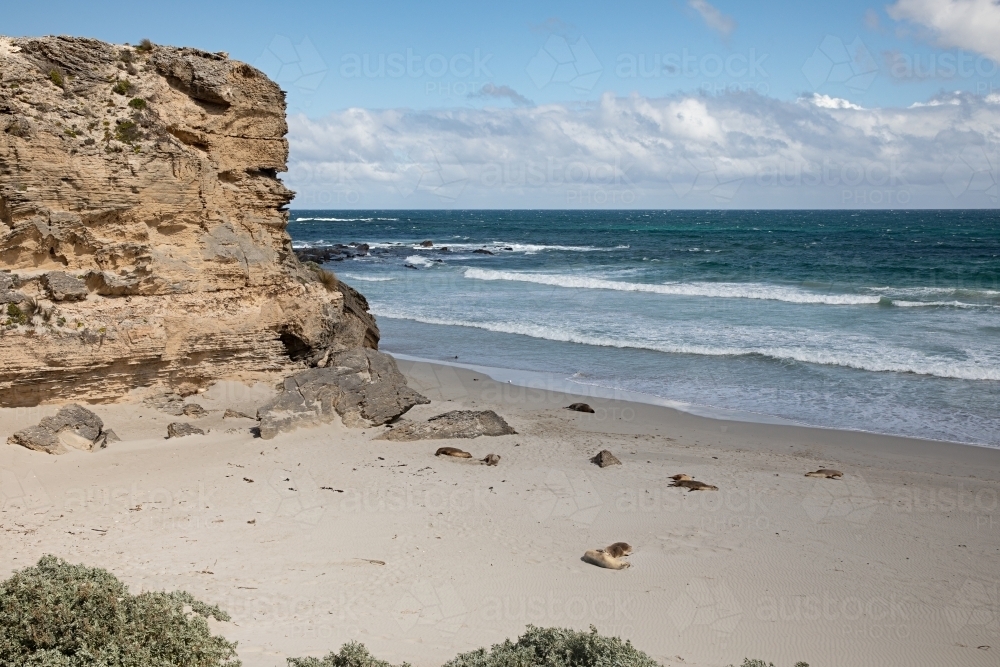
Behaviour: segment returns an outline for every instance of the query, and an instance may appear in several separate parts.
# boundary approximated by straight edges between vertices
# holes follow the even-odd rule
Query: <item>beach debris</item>
[[[435,452],[435,456],[448,456],[458,458],[472,458],[471,454],[458,448],[450,447],[441,447]]]
[[[629,568],[632,565],[627,561],[611,555],[604,550],[600,549],[596,550],[590,550],[586,551],[582,559],[585,562],[604,568],[618,570]]]
[[[501,456],[491,453],[484,457],[481,461],[488,466],[495,466],[499,463]]]
[[[205,431],[190,424],[181,422],[173,422],[168,425],[167,430],[167,438],[185,437],[191,435],[205,435]]]
[[[256,419],[242,412],[229,408],[231,409],[226,409],[222,419],[240,418],[243,419]]]
[[[613,465],[621,465],[621,461],[614,456],[610,451],[605,449],[601,451],[590,460],[600,467],[603,468]]]
[[[52,301],[63,302],[81,301],[87,298],[89,292],[85,283],[78,278],[67,273],[59,271],[53,271],[42,275],[42,283]]]
[[[592,413],[596,412],[589,404],[585,403],[574,403],[564,408],[566,409],[579,412]]]
[[[836,470],[826,468],[806,473],[805,476],[810,477],[824,478],[839,479],[843,477],[843,472]]]
[[[628,543],[622,542],[617,542],[605,547],[604,552],[615,558],[619,558],[631,554],[633,548]]]
[[[92,451],[106,447],[109,442],[116,442],[120,440],[112,431],[105,431],[103,421],[94,413],[77,404],[70,404],[62,408],[54,415],[43,418],[38,425],[27,428],[15,433],[8,438],[8,444],[18,445],[37,451],[41,451],[52,454],[63,454],[70,448]],[[111,439],[107,438],[110,432]]]
[[[455,410],[429,418],[426,422],[406,422],[381,435],[376,439],[395,441],[408,441],[430,439],[474,438],[482,436],[499,436],[517,433],[502,417],[492,410],[479,411]]]
[[[182,410],[183,415],[196,418],[205,416],[207,412],[201,405],[194,403],[188,403],[183,405]]]
[[[260,420],[260,438],[271,439],[281,432],[328,423],[338,414],[348,428],[360,428],[384,424],[395,419],[415,405],[429,403],[428,399],[407,386],[405,377],[400,373],[393,358],[370,348],[358,348],[331,355],[326,361],[326,366],[300,372],[284,379],[282,393],[257,410],[257,415]]]
[[[685,473],[680,474],[675,474],[669,478],[675,481],[689,481],[693,480],[693,477]]]
[[[696,491],[717,491],[719,487],[694,480],[677,480],[670,486],[675,487],[687,488],[689,492]]]

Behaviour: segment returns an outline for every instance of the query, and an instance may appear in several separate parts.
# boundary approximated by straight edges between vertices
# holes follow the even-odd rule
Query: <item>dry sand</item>
[[[452,367],[400,362],[412,385],[434,400],[405,416],[414,420],[456,408],[495,409],[517,429],[518,435],[458,441],[389,442],[372,439],[384,429],[350,430],[337,424],[261,440],[250,435],[251,421],[220,418],[227,406],[252,412],[271,389],[226,383],[192,399],[213,412],[200,421],[168,416],[140,403],[93,407],[124,440],[103,451],[52,456],[0,445],[0,578],[48,553],[113,571],[136,592],[141,589],[184,589],[231,612],[234,622],[214,626],[238,644],[246,666],[283,666],[287,656],[321,655],[355,638],[383,659],[430,667],[464,651],[518,636],[526,625],[588,627],[623,637],[665,664],[726,665],[754,656],[785,665],[989,665],[1000,663],[1000,450],[838,431],[714,420],[652,405],[567,395],[494,382],[484,375]],[[613,572],[583,563],[583,552],[617,541],[633,544],[632,568]],[[0,409],[0,440],[57,409]],[[433,457],[434,450],[446,444],[503,457],[496,467]],[[669,476],[682,472],[720,488],[716,493],[670,488]],[[196,421],[209,435],[165,440],[170,421]],[[807,478],[803,474],[823,466],[844,471],[843,480]],[[608,448],[623,464],[600,469],[588,460]],[[595,407],[595,415],[561,409],[580,399]]]

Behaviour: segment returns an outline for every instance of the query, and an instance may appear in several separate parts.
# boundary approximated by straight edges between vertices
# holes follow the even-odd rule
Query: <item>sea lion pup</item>
[[[614,558],[619,558],[631,554],[632,550],[632,546],[624,542],[617,542],[606,547],[603,551]]]
[[[574,411],[589,413],[595,413],[595,411],[589,404],[583,403],[574,403],[566,407],[566,409]]]
[[[824,469],[826,468],[806,473],[805,476],[810,477],[826,478],[837,479],[842,478],[843,474],[841,471],[830,469]]]
[[[484,463],[488,466],[494,466],[498,465],[501,457],[498,455],[491,453],[486,456],[482,461]]]
[[[469,453],[454,447],[441,447],[435,452],[435,456],[439,456],[444,455],[459,458],[472,458],[472,455]]]
[[[674,475],[669,478],[675,481],[692,481],[694,478],[689,475],[683,473],[681,474]]]
[[[582,559],[586,562],[604,568],[618,570],[630,567],[630,563],[614,557],[602,550],[587,550]]]
[[[696,491],[717,491],[718,487],[713,485],[709,485],[702,482],[691,480],[677,480],[670,486],[675,487],[681,487],[689,489],[689,492]]]

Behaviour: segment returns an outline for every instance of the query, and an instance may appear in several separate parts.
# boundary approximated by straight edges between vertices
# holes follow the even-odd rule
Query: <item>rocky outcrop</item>
[[[602,468],[608,467],[614,465],[621,465],[621,461],[608,450],[602,450],[591,459],[592,462]]]
[[[0,39],[0,304],[0,407],[69,400],[112,401],[134,387],[158,384],[189,393],[222,378],[269,381],[357,347],[377,348],[379,332],[363,298],[345,285],[325,284],[294,256],[287,230],[287,206],[293,195],[276,176],[286,169],[287,149],[284,93],[259,70],[224,55],[158,45],[146,50],[69,37]],[[7,304],[27,304],[30,297],[38,307],[22,315],[9,315]]]
[[[108,442],[115,442],[119,440],[113,431],[105,430],[103,422],[97,415],[77,404],[72,404],[61,408],[57,414],[42,419],[38,425],[14,433],[8,440],[8,444],[20,445],[30,449],[53,454],[65,453],[70,448],[88,451],[104,448]]]
[[[205,431],[190,424],[181,422],[174,422],[167,425],[167,438],[185,437],[191,435],[205,435]]]
[[[499,436],[517,433],[505,420],[492,410],[484,411],[453,411],[432,417],[426,422],[409,422],[399,425],[379,437],[380,440],[407,441],[432,439],[473,438],[484,436]]]
[[[326,365],[301,372],[284,380],[281,394],[258,410],[260,437],[268,440],[281,432],[328,423],[338,414],[347,427],[361,427],[386,424],[417,404],[430,401],[408,387],[391,357],[371,349],[360,348],[333,356],[325,361]]]

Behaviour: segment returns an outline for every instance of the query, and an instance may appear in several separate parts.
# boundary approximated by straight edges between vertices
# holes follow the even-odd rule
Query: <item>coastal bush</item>
[[[26,325],[28,321],[28,317],[26,313],[24,313],[18,305],[14,303],[9,303],[6,310],[8,318],[8,324],[19,325]]]
[[[116,82],[111,91],[120,95],[125,95],[129,93],[132,89],[132,84],[128,80],[122,79]]]
[[[119,60],[125,63],[132,63],[134,59],[134,54],[132,50],[128,48],[123,48],[119,53]]]
[[[138,45],[135,50],[140,52],[145,53],[152,51],[154,47],[151,41],[147,38],[143,38]]]
[[[316,273],[318,281],[329,291],[337,291],[339,288],[339,280],[334,273],[324,269],[314,262],[306,262],[305,265]]]
[[[145,99],[141,98],[134,98],[129,101],[128,106],[134,109],[139,110],[143,110],[147,107],[147,103]]]
[[[48,77],[53,84],[61,88],[65,86],[65,78],[60,70],[56,68],[51,68],[48,73]]]
[[[131,143],[140,139],[142,134],[139,127],[133,120],[124,120],[117,123],[114,137],[123,143]]]
[[[456,656],[442,667],[525,667],[537,665],[547,667],[658,667],[658,663],[644,653],[634,648],[629,641],[623,641],[619,638],[599,635],[593,625],[588,632],[557,628],[541,628],[529,625],[523,635],[515,642],[508,640],[494,646],[488,651],[483,648]]]
[[[229,617],[217,607],[204,604],[185,592],[146,592],[132,596],[124,584],[106,570],[71,564],[47,554],[35,566],[19,570],[0,584],[0,664],[8,667],[79,667],[99,665],[103,667],[237,667],[241,664],[236,658],[236,644],[211,634],[206,618],[228,621]]]
[[[368,650],[363,644],[352,641],[342,646],[339,653],[331,652],[322,659],[312,657],[304,658],[287,658],[288,667],[394,667],[390,663],[378,659],[371,655]],[[403,663],[402,667],[409,667],[409,663]]]

